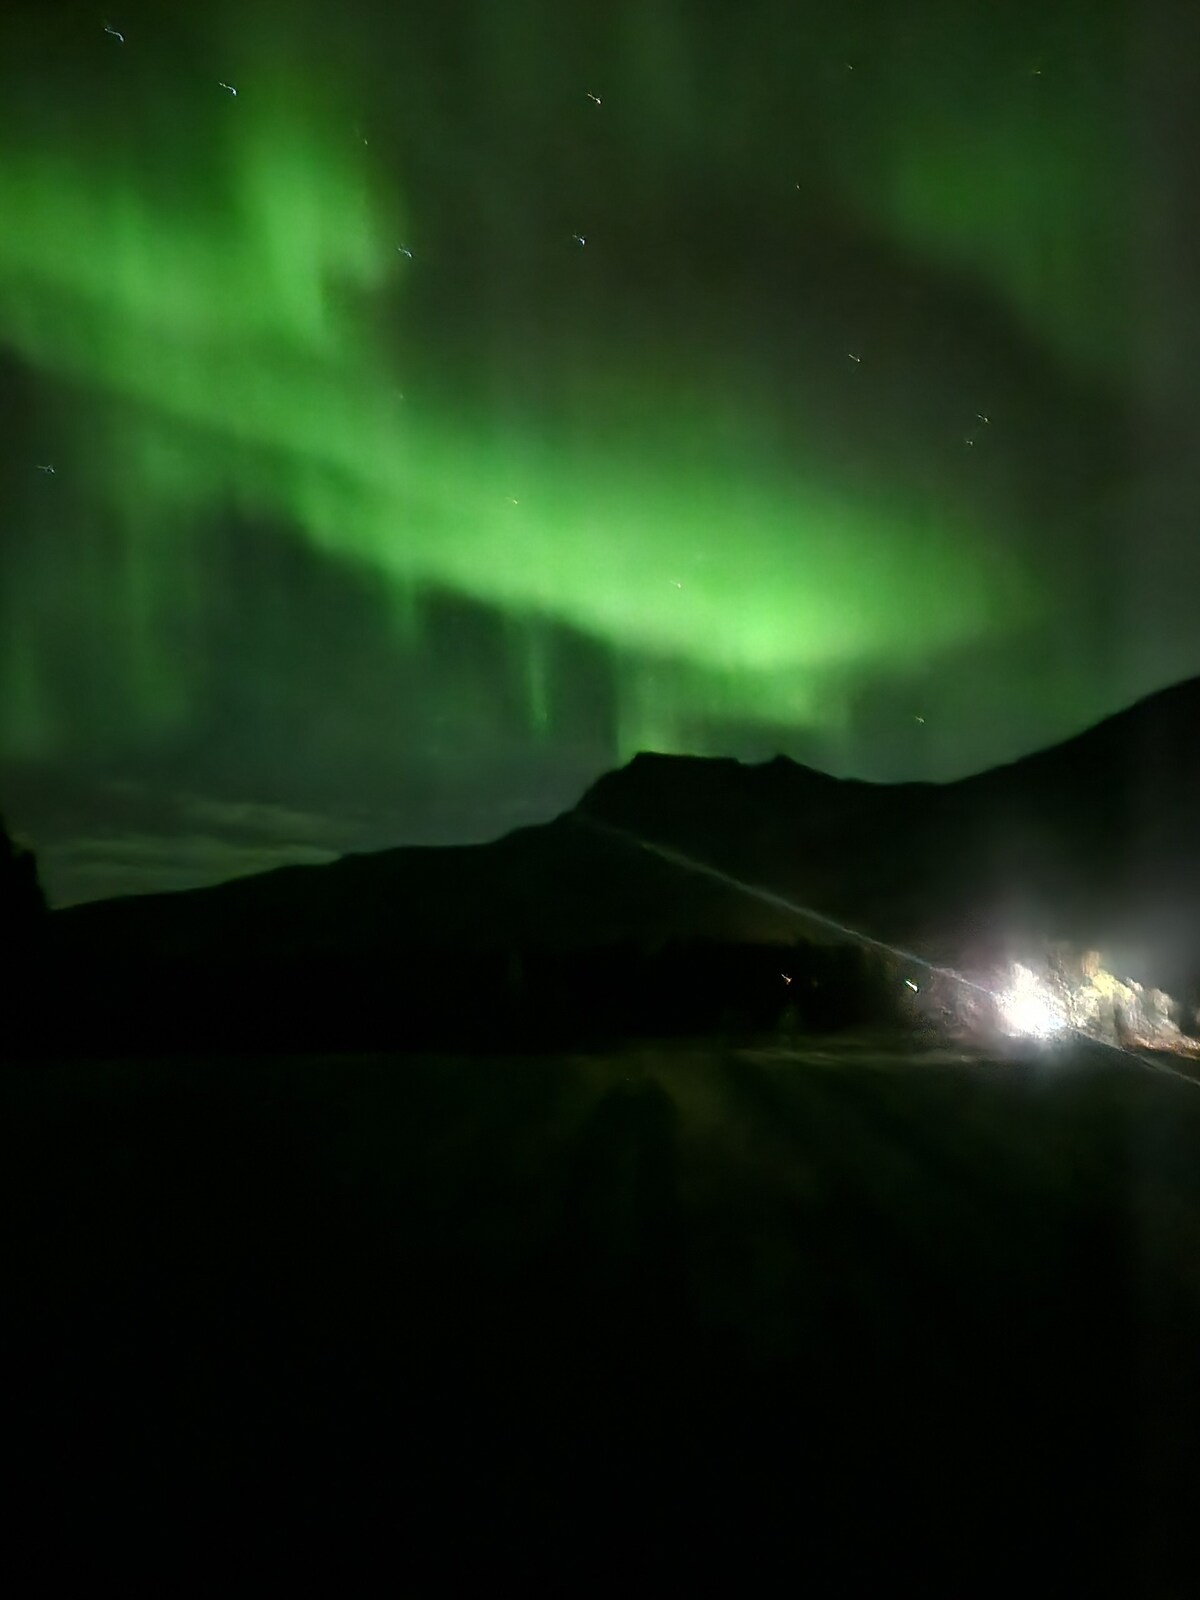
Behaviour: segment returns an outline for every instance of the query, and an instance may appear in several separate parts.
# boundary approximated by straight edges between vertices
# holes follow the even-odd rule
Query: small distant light
[[[909,978],[904,980],[906,986],[915,993],[915,992],[919,992],[919,986]]]
[[[785,973],[782,973],[781,976],[783,980],[787,984],[791,984],[793,980],[791,976]]]

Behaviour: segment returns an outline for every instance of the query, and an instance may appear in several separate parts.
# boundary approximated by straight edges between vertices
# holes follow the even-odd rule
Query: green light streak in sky
[[[1018,320],[1060,355],[1109,380],[1125,374],[1138,210],[1135,174],[1138,140],[1131,114],[1139,66],[1138,9],[1066,0],[1037,14],[965,0],[957,6],[882,6],[854,74],[822,100],[832,167],[868,218],[926,258],[938,260],[1003,297]]]
[[[871,213],[916,249],[999,291],[1019,318],[1051,347],[1090,370],[1120,377],[1127,354],[1129,293],[1127,252],[1119,241],[1129,208],[1122,196],[1120,152],[1109,150],[1110,134],[1103,121],[1081,141],[1075,125],[1060,117],[1048,126],[1023,126],[1021,117],[970,120],[964,114],[961,133],[949,139],[944,129],[916,126],[899,140],[879,178],[856,185],[868,198]]]
[[[708,713],[794,726],[838,716],[825,694],[831,676],[861,666],[915,665],[1034,614],[1030,586],[988,554],[988,533],[967,512],[897,484],[881,489],[833,481],[800,438],[790,458],[764,462],[722,442],[719,405],[686,408],[634,339],[614,346],[595,389],[614,412],[569,429],[551,415],[515,428],[475,426],[478,398],[466,393],[461,413],[403,401],[403,344],[405,259],[396,201],[339,120],[289,108],[312,103],[302,82],[269,100],[250,82],[233,102],[223,95],[152,132],[171,149],[152,167],[72,131],[69,141],[0,151],[0,338],[31,364],[91,398],[93,416],[80,430],[76,459],[127,539],[123,569],[94,561],[86,604],[119,617],[128,637],[124,671],[139,724],[148,732],[187,717],[189,658],[180,652],[177,620],[195,610],[206,579],[195,530],[230,509],[286,522],[316,546],[375,573],[394,595],[398,631],[410,626],[413,586],[444,586],[530,621],[527,667],[531,722],[545,724],[551,700],[537,630],[542,620],[568,624],[643,665],[623,678],[623,739],[669,745]],[[23,688],[5,709],[8,746],[52,750],[58,735],[37,612],[28,608],[10,626],[9,661]],[[658,399],[639,438],[620,424],[621,407]],[[897,211],[927,231],[918,200],[900,186]]]

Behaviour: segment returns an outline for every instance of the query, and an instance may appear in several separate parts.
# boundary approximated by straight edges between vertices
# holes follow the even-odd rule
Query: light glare
[[[1030,969],[1020,964],[1014,964],[1010,986],[1000,995],[1000,1008],[1002,1023],[1006,1031],[1015,1035],[1040,1039],[1049,1039],[1061,1033],[1068,1025],[1067,1017],[1057,998]]]

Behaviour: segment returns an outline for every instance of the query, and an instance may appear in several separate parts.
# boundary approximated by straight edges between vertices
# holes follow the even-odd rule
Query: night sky
[[[79,6],[32,0],[7,7],[0,58],[0,805],[38,852],[52,902],[192,884],[351,849],[487,838],[562,810],[596,776],[643,748],[762,759],[779,751],[830,771],[881,780],[957,777],[1062,738],[1151,690],[1200,671],[1197,245],[1198,7],[1153,0],[785,0],[470,0],[261,4]]]

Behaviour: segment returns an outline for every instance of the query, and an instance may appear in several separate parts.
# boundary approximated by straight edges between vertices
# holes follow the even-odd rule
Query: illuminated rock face
[[[1147,988],[1135,980],[1121,980],[1102,966],[1099,952],[1086,952],[1079,964],[1081,982],[1064,982],[1063,991],[1072,1027],[1110,1043],[1154,1049],[1182,1050],[1188,1042],[1179,1027],[1180,1007],[1160,988]]]
[[[912,996],[908,1011],[918,1025],[964,1044],[994,1043],[1000,1038],[1050,1045],[1088,1039],[1116,1049],[1165,1052],[1200,1057],[1200,1017],[1161,988],[1118,977],[1104,966],[1102,953],[1054,943],[1022,960],[956,971],[951,964],[928,971]]]
[[[1181,1030],[1182,1008],[1164,990],[1117,977],[1103,966],[1102,954],[1091,949],[1080,954],[1056,944],[1039,964],[1016,964],[994,989],[996,1004],[995,1021],[1002,1034],[1047,1040],[1062,1036],[1082,1035],[1115,1047],[1200,1054],[1200,1042]]]

